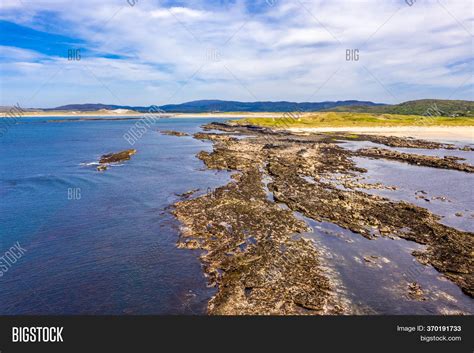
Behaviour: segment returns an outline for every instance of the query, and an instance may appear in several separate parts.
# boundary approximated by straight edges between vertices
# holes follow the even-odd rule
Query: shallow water
[[[355,151],[362,148],[373,148],[373,147],[386,149],[400,152],[404,153],[417,154],[432,156],[442,157],[447,156],[452,156],[457,157],[465,159],[458,162],[465,163],[474,164],[474,152],[472,151],[453,150],[445,149],[434,149],[414,148],[410,148],[392,147],[381,144],[374,143],[370,141],[344,141],[341,146],[350,150]],[[459,142],[456,144],[452,142],[444,141],[437,141],[444,143],[452,143],[457,146],[462,147],[468,145]]]
[[[307,223],[312,227],[313,231],[302,235],[313,240],[328,264],[334,268],[339,275],[344,286],[347,297],[352,304],[351,312],[373,314],[445,314],[474,313],[472,299],[465,295],[457,285],[445,279],[431,266],[423,266],[411,255],[411,251],[424,249],[421,245],[401,239],[380,238],[370,240],[348,230],[327,222],[318,222],[304,217]],[[408,296],[408,285],[412,282],[419,283],[424,292],[425,300],[420,301],[414,300]]]
[[[208,170],[195,156],[201,150],[211,150],[211,144],[188,137],[165,136],[155,131],[170,129],[193,133],[200,130],[200,125],[214,119],[163,119],[156,122],[134,146],[139,152],[129,160],[104,172],[97,172],[94,164],[102,154],[132,148],[122,137],[136,122],[132,120],[116,121],[44,122],[53,118],[29,118],[12,127],[0,142],[2,154],[0,162],[0,255],[18,241],[27,251],[0,279],[0,314],[181,314],[200,314],[205,312],[207,301],[214,292],[206,286],[197,251],[180,250],[175,247],[179,232],[179,225],[167,208],[179,198],[175,195],[197,188],[203,190],[225,184],[229,179],[228,173]]]
[[[424,250],[422,245],[402,239],[392,239],[384,236],[371,240],[329,222],[318,222],[295,212],[296,216],[306,222],[313,230],[300,236],[314,240],[316,247],[324,259],[324,264],[331,269],[330,275],[338,286],[338,296],[349,304],[350,313],[381,314],[474,314],[473,300],[463,293],[459,287],[445,278],[431,266],[422,266],[411,253],[415,250]],[[362,174],[364,183],[379,183],[396,186],[398,190],[374,189],[361,189],[361,191],[387,197],[396,200],[403,200],[422,206],[443,217],[441,223],[467,231],[474,232],[473,178],[472,174],[456,171],[415,166],[400,162],[356,157],[357,166],[368,169],[367,173]],[[474,152],[396,148],[397,150],[413,153],[422,153],[429,151],[431,155],[454,155],[472,159]],[[413,282],[417,282],[424,292],[424,300],[415,300],[409,296],[408,285]],[[340,146],[353,150],[380,145],[365,141],[344,143]],[[267,186],[272,180],[267,174],[263,180],[268,200],[275,201]],[[315,181],[310,177],[303,177],[309,184]],[[463,215],[458,217],[454,214],[461,211]]]
[[[336,268],[348,290],[349,297],[358,308],[385,314],[438,314],[473,313],[473,300],[466,295],[454,284],[443,277],[433,267],[420,265],[410,253],[423,248],[418,244],[400,239],[381,238],[371,240],[327,222],[318,222],[305,218],[315,231],[305,235],[314,239],[330,262]],[[361,189],[361,191],[397,200],[402,200],[421,206],[442,217],[440,223],[465,231],[474,232],[474,175],[465,172],[410,165],[402,162],[368,158],[354,157],[357,166],[367,169],[367,173],[362,173],[364,183],[382,183],[388,186],[396,186],[398,190],[376,189]],[[450,150],[436,150],[405,148],[393,148],[384,145],[382,147],[402,152],[441,156],[446,155],[464,157],[469,164],[474,160],[474,152]],[[426,293],[426,301],[414,301],[407,296],[407,286],[409,282],[418,282]],[[351,150],[370,147],[380,147],[380,145],[370,142],[351,142],[340,145]],[[367,261],[363,258],[373,255],[378,258]]]
[[[473,300],[463,293],[459,287],[445,278],[431,266],[425,266],[419,263],[411,253],[415,250],[424,250],[423,246],[414,242],[399,239],[395,240],[387,237],[381,237],[371,240],[349,230],[329,222],[319,222],[304,216],[298,212],[294,212],[296,217],[303,220],[311,227],[311,231],[297,235],[313,240],[318,251],[322,256],[323,266],[329,269],[326,274],[331,280],[336,291],[336,295],[347,307],[350,314],[380,314],[387,315],[410,314],[430,315],[437,314],[473,314]],[[415,300],[408,295],[408,285],[413,282],[417,282],[423,290],[425,300]],[[273,180],[266,174],[263,181],[268,200],[274,201],[273,193],[268,189],[268,185]],[[278,203],[282,208],[289,209],[284,203]]]
[[[388,186],[395,186],[398,190],[376,189],[365,189],[361,191],[397,200],[403,200],[428,209],[433,213],[442,217],[440,223],[466,231],[474,232],[474,174],[460,171],[411,165],[403,162],[390,160],[359,157],[352,158],[359,167],[367,169],[367,173],[361,175],[365,178],[361,181],[368,183],[382,183]],[[395,148],[384,146],[385,148],[402,152],[431,155],[441,157],[447,155],[465,158],[467,163],[474,163],[474,152],[438,149],[434,150],[427,149]],[[380,146],[371,142],[363,141],[351,141],[340,146],[354,151],[361,148]]]
[[[465,172],[410,165],[395,161],[390,161],[379,159],[359,158],[355,159],[357,165],[368,170],[364,175],[364,182],[374,183],[381,182],[387,185],[396,186],[398,190],[373,189],[361,190],[368,193],[383,196],[395,200],[403,200],[425,208],[433,213],[442,217],[440,223],[465,231],[474,232],[474,175]]]

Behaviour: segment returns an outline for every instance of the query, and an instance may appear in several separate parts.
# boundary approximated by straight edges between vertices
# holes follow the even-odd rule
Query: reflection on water
[[[370,189],[362,191],[396,200],[403,200],[425,208],[442,217],[440,222],[446,225],[470,232],[474,232],[474,174],[453,170],[416,166],[401,162],[381,159],[373,159],[362,157],[353,158],[359,167],[365,168],[369,171],[361,176],[365,177],[362,182],[373,183],[381,182],[385,185],[397,186],[397,190],[377,189]],[[465,158],[468,163],[474,160],[474,152],[450,150],[436,150],[397,148],[392,148],[383,146],[385,148],[412,153],[424,154],[438,156],[451,155]],[[353,150],[380,145],[369,142],[351,142],[340,145]]]
[[[440,157],[448,156],[452,156],[462,158],[466,160],[459,162],[465,163],[474,164],[474,152],[472,151],[455,150],[445,149],[434,149],[414,148],[410,148],[392,147],[380,144],[374,143],[370,141],[344,141],[341,146],[352,151],[364,148],[382,148],[386,149],[400,152],[404,153],[417,154]],[[467,144],[458,143],[457,146],[462,147]]]
[[[369,171],[364,176],[366,182],[381,182],[387,185],[395,185],[398,190],[386,190],[382,189],[372,190],[365,190],[365,192],[387,197],[396,200],[404,200],[425,208],[442,217],[440,223],[463,230],[474,232],[474,175],[464,172],[415,166],[394,161],[376,160],[365,158],[354,158],[358,166],[365,168]]]

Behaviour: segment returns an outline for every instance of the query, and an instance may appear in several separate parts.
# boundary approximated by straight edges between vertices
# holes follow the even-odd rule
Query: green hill
[[[379,114],[391,114],[414,115],[420,115],[443,116],[454,117],[461,116],[474,117],[474,101],[456,100],[423,99],[423,100],[408,101],[406,102],[394,105],[374,106],[361,106],[360,105],[331,107],[323,111],[342,112],[372,113]]]

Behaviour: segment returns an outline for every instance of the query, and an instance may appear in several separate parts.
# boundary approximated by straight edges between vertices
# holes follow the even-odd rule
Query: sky
[[[147,106],[207,99],[250,101],[282,101],[313,102],[357,99],[388,103],[427,98],[474,100],[473,67],[474,2],[467,0],[331,0],[228,0],[155,1],[151,0],[0,0],[0,105],[18,104],[23,107],[51,107],[73,103],[98,103]],[[70,60],[73,52],[79,60]]]

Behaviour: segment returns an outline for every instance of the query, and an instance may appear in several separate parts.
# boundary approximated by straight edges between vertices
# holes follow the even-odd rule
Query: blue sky
[[[19,104],[26,107],[48,107],[71,103],[104,103],[130,105],[142,105],[175,103],[198,99],[319,101],[355,99],[391,103],[424,98],[473,99],[473,4],[469,1],[447,0],[418,0],[411,7],[404,1],[347,0],[343,1],[295,0],[217,1],[85,0],[81,1],[45,0],[3,0],[0,4],[0,105]],[[346,50],[358,49],[359,61],[346,61]],[[68,61],[68,51],[80,49],[81,61]]]

